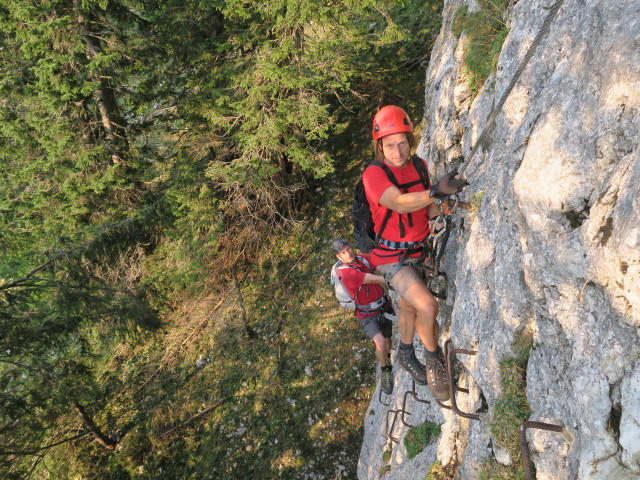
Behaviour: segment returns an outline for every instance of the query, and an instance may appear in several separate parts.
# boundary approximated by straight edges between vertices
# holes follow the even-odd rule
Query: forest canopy
[[[257,252],[293,237],[300,245],[312,218],[320,218],[316,189],[342,181],[352,162],[366,163],[370,117],[379,106],[400,102],[416,119],[421,117],[425,65],[439,26],[442,2],[296,1],[247,2],[240,0],[50,0],[46,1],[0,0],[0,393],[0,472],[3,478],[201,478],[198,461],[179,457],[178,449],[166,447],[174,432],[191,429],[193,416],[167,417],[173,403],[209,405],[199,410],[209,413],[237,399],[245,374],[232,375],[220,361],[217,377],[188,390],[185,383],[201,377],[181,364],[177,352],[200,339],[210,351],[221,349],[201,331],[209,323],[175,324],[174,315],[188,302],[209,300],[209,312],[220,316],[232,297],[242,339],[254,342],[265,318],[254,311],[285,304],[296,292],[289,286],[267,298],[243,297],[242,291],[263,289],[273,280],[299,281],[287,255],[260,260]],[[247,478],[242,467],[228,467],[225,478]],[[184,447],[194,455],[207,440],[202,438]],[[214,459],[224,457],[224,446],[208,447]],[[205,390],[218,400],[201,400]],[[221,320],[215,328],[234,328]]]

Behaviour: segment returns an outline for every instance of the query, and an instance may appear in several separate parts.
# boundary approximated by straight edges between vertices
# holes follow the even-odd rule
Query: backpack
[[[379,310],[384,306],[386,299],[384,294],[377,300],[369,304],[363,305],[356,303],[354,298],[349,295],[348,291],[338,276],[338,270],[349,268],[360,270],[356,267],[348,264],[346,264],[339,260],[333,265],[331,272],[331,284],[334,286],[336,298],[339,305],[345,308],[357,310],[363,312],[369,312]],[[363,257],[357,256],[360,261],[371,269],[370,265]],[[362,286],[362,284],[356,293],[356,297]]]
[[[377,235],[374,230],[374,226],[370,206],[367,199],[361,176],[354,189],[352,208],[352,215],[354,235],[357,248],[364,253],[370,253],[372,249],[376,247],[388,222],[394,212],[388,208],[385,218]],[[399,185],[390,169],[382,162],[375,160],[370,164],[383,169],[390,181],[398,188],[406,193],[408,188],[418,183],[422,183],[426,190],[429,186],[429,180],[426,166],[420,157],[413,155],[411,160],[421,179],[417,181]],[[400,222],[401,235],[404,236],[404,228],[401,217]],[[411,225],[411,217],[409,212],[409,221]]]

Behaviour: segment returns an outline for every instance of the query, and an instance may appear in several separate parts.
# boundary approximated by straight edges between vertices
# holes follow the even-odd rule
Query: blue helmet
[[[349,243],[345,240],[341,238],[338,238],[332,241],[332,249],[337,252],[338,252],[342,251],[345,247],[349,246]]]

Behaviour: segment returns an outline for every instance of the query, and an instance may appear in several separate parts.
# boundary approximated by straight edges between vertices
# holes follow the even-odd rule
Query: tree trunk
[[[241,290],[237,275],[234,269],[233,272],[233,276],[234,286],[237,292],[239,304],[240,304],[242,325],[244,330],[245,336],[250,339],[254,337],[255,333],[247,323],[247,317],[245,305],[243,296]]]
[[[99,113],[100,122],[102,126],[107,140],[112,147],[112,159],[113,163],[118,163],[123,162],[126,158],[126,152],[128,149],[128,143],[125,131],[124,121],[120,114],[113,87],[109,83],[109,79],[104,77],[100,79],[100,85],[94,95]],[[81,4],[79,0],[75,0],[74,3],[77,15],[77,20],[82,38],[87,46],[87,58],[91,59],[103,51],[99,40],[96,34],[90,28],[92,21],[90,13],[85,13],[82,9]]]
[[[115,449],[117,442],[112,439],[103,433],[98,427],[93,420],[86,411],[84,407],[75,401],[74,406],[80,414],[85,424],[89,429],[98,443],[110,450]]]

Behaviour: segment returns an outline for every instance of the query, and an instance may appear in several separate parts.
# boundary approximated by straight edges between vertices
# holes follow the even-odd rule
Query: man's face
[[[355,259],[355,253],[353,249],[348,245],[341,250],[341,251],[336,254],[336,257],[343,262],[347,263],[351,263],[356,260]]]
[[[382,138],[382,147],[385,160],[393,167],[402,167],[409,156],[411,147],[405,133],[397,133],[395,134],[389,135]]]

